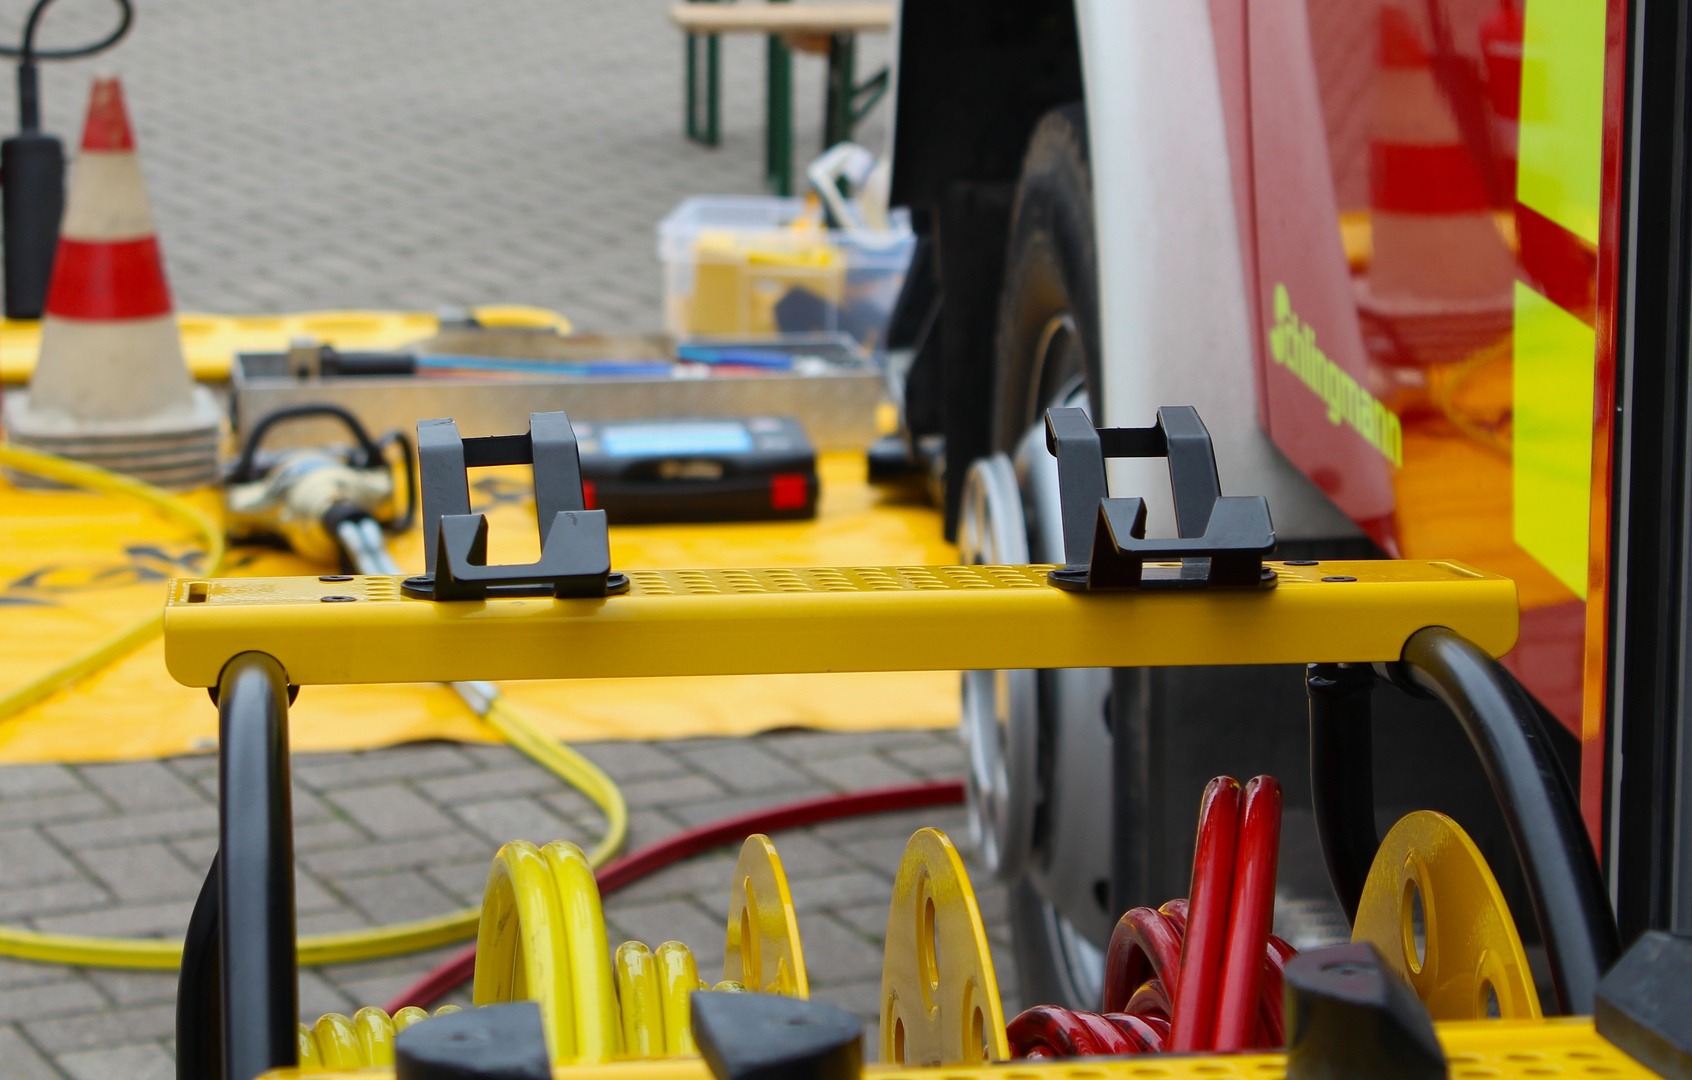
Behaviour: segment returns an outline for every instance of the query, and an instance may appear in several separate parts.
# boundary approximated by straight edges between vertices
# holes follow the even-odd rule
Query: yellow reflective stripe
[[[1513,385],[1513,528],[1515,541],[1578,596],[1586,598],[1594,400],[1595,338],[1593,329],[1519,281],[1515,286]]]
[[[1605,0],[1532,0],[1525,8],[1516,199],[1595,246],[1598,242],[1602,145],[1606,8]]]

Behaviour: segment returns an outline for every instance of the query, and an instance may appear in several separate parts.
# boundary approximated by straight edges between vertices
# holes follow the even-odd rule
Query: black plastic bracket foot
[[[1297,1080],[1444,1080],[1449,1071],[1430,1014],[1408,985],[1389,969],[1371,944],[1359,943],[1308,951],[1288,961],[1285,971],[1286,985],[1287,1079]]]
[[[695,1038],[715,1080],[858,1080],[862,1072],[861,1021],[855,1016],[827,1003],[772,994],[698,991],[691,995],[690,1008]]]
[[[1652,1071],[1670,1080],[1692,1080],[1692,977],[1692,936],[1647,930],[1604,977],[1597,988],[1594,1019],[1597,1032]]]
[[[414,1024],[394,1037],[395,1080],[551,1080],[552,1072],[538,1005],[530,1000],[485,1006],[437,1017]]]

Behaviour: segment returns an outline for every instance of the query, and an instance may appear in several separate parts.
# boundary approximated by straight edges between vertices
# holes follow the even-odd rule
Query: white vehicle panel
[[[1267,495],[1279,539],[1359,536],[1357,528],[1276,450],[1257,422],[1256,382],[1251,355],[1252,324],[1232,191],[1218,63],[1207,0],[1076,0],[1090,143],[1100,296],[1103,414],[1094,420],[1114,426],[1150,426],[1160,405],[1196,406],[1214,440],[1224,495]],[[1111,462],[1112,494],[1145,497],[1150,535],[1175,534],[1166,465],[1156,460]]]

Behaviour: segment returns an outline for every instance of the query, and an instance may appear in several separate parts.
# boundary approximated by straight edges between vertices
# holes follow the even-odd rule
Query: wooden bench
[[[689,139],[710,146],[718,145],[720,133],[719,35],[730,33],[758,33],[768,35],[766,95],[766,184],[778,195],[793,193],[793,139],[791,54],[794,49],[828,55],[823,147],[850,139],[854,128],[885,94],[890,78],[886,67],[861,84],[855,81],[856,35],[862,32],[887,32],[894,22],[893,2],[769,3],[736,4],[695,0],[671,5],[670,19],[687,34],[686,129]]]

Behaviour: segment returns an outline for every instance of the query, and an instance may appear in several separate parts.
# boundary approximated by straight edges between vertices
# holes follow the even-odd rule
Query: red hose
[[[1258,776],[1244,787],[1242,819],[1226,948],[1221,969],[1214,1038],[1210,1049],[1235,1053],[1257,1044],[1260,1015],[1259,1005],[1267,945],[1273,917],[1275,883],[1277,874],[1282,798],[1279,783],[1269,776]]]
[[[1181,954],[1179,981],[1170,995],[1173,1003],[1169,1049],[1177,1053],[1212,1050],[1222,961],[1227,939],[1240,825],[1240,784],[1230,776],[1214,778],[1204,790],[1189,901],[1188,924]]]
[[[1283,967],[1296,951],[1271,933],[1282,805],[1281,788],[1273,778],[1260,775],[1243,788],[1231,777],[1217,777],[1204,790],[1190,899],[1174,899],[1155,910],[1141,906],[1124,914],[1113,931],[1106,955],[1102,1015],[1038,1005],[1006,1025],[1012,1054],[1019,1057],[1043,1058],[1211,1049],[1236,1051],[1284,1045]],[[1186,1045],[1176,1043],[1183,1021],[1171,1021],[1184,1008]],[[1203,946],[1189,947],[1202,936]]]
[[[759,833],[775,832],[835,819],[964,802],[965,795],[962,781],[945,781],[865,790],[784,804],[735,816],[679,833],[607,864],[595,874],[603,897],[667,866],[701,852]],[[474,944],[433,969],[386,1004],[390,1015],[409,1005],[427,1008],[473,976],[476,950]]]

